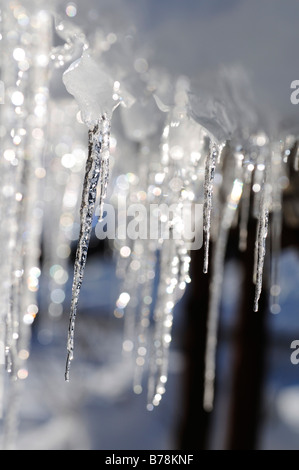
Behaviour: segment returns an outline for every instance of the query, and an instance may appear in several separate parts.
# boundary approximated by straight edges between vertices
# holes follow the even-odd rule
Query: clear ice
[[[271,257],[270,290],[270,311],[279,313],[279,265],[283,219],[282,210],[284,191],[295,186],[299,164],[298,131],[266,132],[248,82],[248,73],[239,67],[221,68],[217,74],[192,86],[186,76],[175,79],[163,69],[154,67],[149,57],[141,57],[133,34],[129,37],[100,26],[94,35],[73,23],[58,16],[43,2],[32,2],[32,11],[16,2],[2,2],[0,19],[1,75],[0,89],[1,145],[0,174],[0,211],[2,223],[0,234],[0,415],[5,417],[5,449],[14,448],[23,380],[28,376],[27,360],[29,356],[31,328],[40,308],[49,312],[49,318],[40,318],[40,325],[50,324],[52,319],[62,316],[66,284],[68,279],[67,264],[72,242],[76,240],[76,223],[80,226],[74,269],[67,348],[65,379],[69,380],[71,362],[73,358],[75,325],[93,221],[98,208],[98,219],[102,220],[106,195],[120,196],[128,203],[143,204],[145,213],[161,231],[159,237],[154,229],[145,239],[132,240],[128,237],[114,242],[117,259],[117,273],[121,279],[121,289],[114,315],[124,319],[123,353],[131,353],[135,367],[133,386],[135,393],[141,393],[146,371],[148,375],[147,397],[148,410],[159,404],[165,392],[176,305],[184,294],[189,283],[192,246],[184,237],[185,223],[181,208],[203,205],[203,213],[199,230],[204,234],[204,272],[211,270],[210,298],[206,360],[204,406],[208,411],[213,408],[217,338],[226,246],[231,226],[239,224],[239,250],[247,250],[248,225],[251,218],[257,222],[253,279],[256,286],[253,310],[258,311],[267,256]],[[58,80],[72,96],[51,96]],[[47,280],[46,295],[38,296],[41,271]],[[56,32],[65,44],[54,47],[53,18]],[[111,135],[111,116],[120,104],[120,109]],[[4,407],[6,392],[5,372],[9,375],[8,406]],[[166,208],[175,205],[176,209],[171,217]],[[210,243],[214,249],[211,261],[209,250]]]
[[[210,231],[211,229],[211,215],[213,200],[213,185],[215,173],[216,164],[218,157],[219,151],[215,143],[211,142],[210,151],[206,159],[205,173],[204,194],[204,211],[203,228],[205,237],[204,244],[204,264],[203,269],[204,273],[208,273],[209,255]]]
[[[97,188],[99,184],[100,215],[100,219],[102,218],[103,204],[108,182],[109,174],[109,149],[110,127],[110,119],[104,114],[97,124],[89,132],[88,156],[86,164],[85,177],[83,187],[80,215],[80,231],[75,261],[72,294],[70,318],[67,348],[68,352],[65,375],[66,381],[69,381],[70,367],[74,351],[74,338],[75,324],[80,293],[87,259],[88,250],[90,239],[97,195]]]

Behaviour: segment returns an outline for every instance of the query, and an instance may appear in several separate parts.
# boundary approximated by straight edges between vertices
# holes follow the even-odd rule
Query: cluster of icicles
[[[74,270],[65,378],[70,380],[70,367],[74,354],[75,323],[95,213],[99,218],[99,225],[105,221],[105,201],[115,205],[116,211],[121,211],[120,200],[127,206],[135,203],[142,204],[147,213],[169,233],[183,234],[185,228],[182,207],[203,208],[194,222],[200,236],[203,232],[204,272],[212,271],[206,362],[204,407],[210,411],[213,406],[218,321],[226,245],[231,227],[240,226],[240,250],[246,250],[248,219],[253,216],[256,220],[255,268],[252,276],[256,287],[253,310],[257,311],[261,292],[270,214],[272,226],[271,311],[279,311],[278,263],[282,220],[281,214],[283,193],[289,184],[289,171],[299,168],[295,135],[270,135],[260,129],[258,116],[252,103],[243,97],[248,85],[241,69],[220,70],[215,95],[196,91],[186,77],[179,77],[174,84],[165,71],[150,68],[146,60],[130,50],[120,36],[110,33],[96,43],[97,34],[87,40],[83,32],[71,23],[56,18],[56,32],[66,43],[54,48],[52,42],[52,15],[44,10],[32,13],[31,21],[22,23],[21,19],[30,13],[20,6],[2,11],[2,78],[6,88],[5,104],[1,108],[1,183],[0,204],[2,223],[0,249],[2,253],[0,271],[1,340],[6,367],[12,378],[12,387],[27,375],[25,363],[29,355],[30,327],[38,311],[38,279],[44,267],[52,266],[52,314],[57,316],[57,299],[61,294],[68,252],[71,242],[68,220],[80,213],[80,226]],[[124,318],[124,352],[135,355],[134,391],[141,394],[145,369],[148,375],[148,410],[158,405],[165,391],[174,309],[190,281],[189,270],[193,245],[183,237],[150,237],[148,233],[142,238],[123,237],[113,243],[117,254],[117,274],[122,280],[122,288],[116,303],[116,316]],[[50,82],[62,70],[66,90],[76,98],[59,102],[49,95]],[[11,401],[12,412],[8,413],[8,435],[14,427],[16,402]],[[55,195],[43,194],[43,179]],[[44,242],[43,266],[40,266],[41,238]],[[213,258],[209,260],[209,242],[214,243]],[[167,210],[171,205],[178,209],[171,217]],[[82,155],[84,145],[88,154],[83,162]],[[74,148],[67,148],[71,136]],[[43,219],[48,230],[43,234]],[[54,156],[50,156],[53,147],[57,150]],[[62,169],[61,179],[56,174]]]

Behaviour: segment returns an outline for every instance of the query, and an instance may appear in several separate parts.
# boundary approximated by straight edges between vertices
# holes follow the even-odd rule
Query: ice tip
[[[65,371],[65,382],[70,382],[70,362],[68,358]]]
[[[203,273],[206,274],[208,273],[209,262],[208,255],[206,252],[205,254],[203,266]]]
[[[65,371],[65,382],[70,382],[70,372],[71,360],[73,359],[73,355],[72,352],[68,352],[66,364]]]

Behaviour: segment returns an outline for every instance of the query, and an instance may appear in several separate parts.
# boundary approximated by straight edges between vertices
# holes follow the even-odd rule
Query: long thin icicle
[[[206,159],[205,171],[204,192],[204,198],[203,221],[203,226],[205,238],[204,243],[204,267],[203,269],[204,273],[208,273],[209,255],[210,229],[211,223],[212,200],[213,194],[213,186],[216,164],[218,157],[218,149],[215,143],[211,142],[210,146],[210,150],[209,154]]]
[[[256,246],[257,257],[256,255],[256,275],[255,273],[256,286],[254,304],[254,312],[258,312],[258,304],[262,289],[263,275],[263,271],[266,249],[266,240],[268,232],[269,212],[268,208],[265,201],[265,194],[263,194],[261,201],[261,208],[258,223]]]
[[[211,298],[209,309],[207,328],[207,342],[205,360],[205,375],[204,398],[204,407],[207,412],[213,410],[214,394],[214,386],[216,366],[216,355],[218,328],[219,312],[221,297],[223,280],[225,253],[229,231],[233,222],[238,205],[242,194],[243,184],[240,179],[235,179],[232,190],[225,207],[222,218],[219,230],[219,234],[217,238],[213,260],[213,268],[212,281],[210,286]]]
[[[69,382],[70,366],[73,358],[74,344],[74,333],[77,310],[86,262],[92,227],[92,223],[97,194],[97,187],[100,182],[100,219],[102,216],[103,199],[106,194],[109,172],[108,173],[109,159],[109,150],[110,120],[104,114],[97,124],[89,132],[89,144],[82,198],[80,214],[81,219],[80,228],[80,232],[74,268],[74,274],[72,290],[72,296],[70,317],[67,348],[68,353],[67,358],[65,374],[65,380]]]

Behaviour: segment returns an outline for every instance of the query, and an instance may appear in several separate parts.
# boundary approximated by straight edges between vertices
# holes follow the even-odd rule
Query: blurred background
[[[116,318],[114,310],[121,283],[116,275],[116,261],[110,245],[97,239],[94,227],[81,295],[76,330],[76,353],[69,384],[64,382],[66,346],[76,235],[72,235],[71,252],[65,256],[65,293],[52,292],[50,315],[45,300],[48,295],[49,276],[41,273],[39,294],[40,312],[33,326],[27,379],[23,381],[19,421],[18,449],[56,450],[197,449],[299,449],[299,366],[291,363],[291,342],[299,338],[299,291],[298,218],[283,230],[283,248],[280,260],[281,274],[281,311],[275,315],[269,311],[267,297],[264,292],[259,313],[252,313],[252,250],[242,255],[236,251],[236,234],[232,233],[228,245],[221,310],[219,346],[217,356],[216,406],[210,414],[202,409],[205,329],[209,291],[209,276],[202,274],[202,252],[193,252],[191,258],[192,282],[183,298],[175,307],[173,339],[170,349],[169,378],[165,395],[159,406],[148,412],[145,392],[139,395],[133,393],[133,366],[130,357],[122,352],[124,329],[123,318]],[[199,85],[224,65],[241,65],[248,73],[254,95],[270,126],[293,130],[299,123],[299,109],[290,103],[290,83],[299,78],[297,60],[299,4],[296,0],[225,0],[167,0],[85,1],[77,0],[74,21],[87,33],[105,20],[115,28],[132,29],[140,39],[140,44],[149,53],[152,63],[167,69],[173,76],[186,75]],[[58,79],[51,86],[51,97],[56,100],[67,97]],[[71,2],[59,1],[56,7],[63,16]],[[249,233],[249,244],[254,244],[255,228],[252,224]],[[125,153],[121,150],[113,156],[117,158]]]

